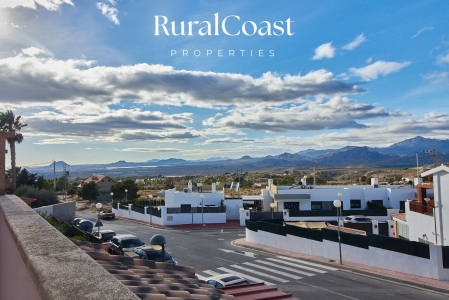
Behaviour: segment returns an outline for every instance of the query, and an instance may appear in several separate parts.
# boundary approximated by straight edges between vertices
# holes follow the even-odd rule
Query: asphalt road
[[[217,274],[226,273],[240,274],[253,282],[258,282],[262,281],[269,285],[274,285],[280,290],[291,294],[298,299],[330,299],[334,300],[347,299],[380,299],[384,300],[391,299],[397,300],[402,299],[448,299],[449,295],[417,288],[372,277],[364,276],[335,268],[303,261],[296,259],[239,247],[232,245],[232,241],[245,236],[245,229],[234,229],[216,230],[212,229],[198,230],[169,230],[151,227],[120,219],[101,221],[105,225],[100,229],[111,229],[119,233],[128,233],[136,235],[147,245],[154,234],[162,234],[167,240],[166,249],[181,265],[194,267],[199,278],[203,279]],[[78,211],[77,215],[96,222],[96,215],[88,211]]]

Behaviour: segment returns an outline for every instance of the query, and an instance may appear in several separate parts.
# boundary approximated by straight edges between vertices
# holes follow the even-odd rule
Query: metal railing
[[[411,211],[423,214],[430,216],[433,216],[433,208],[429,205],[424,205],[420,202],[416,201],[413,201],[409,203],[410,211]]]

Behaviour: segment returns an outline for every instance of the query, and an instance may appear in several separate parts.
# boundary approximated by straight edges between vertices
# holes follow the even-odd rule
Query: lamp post
[[[150,195],[152,194],[148,195],[150,203],[149,202],[150,210],[150,224],[152,224],[152,207],[151,209],[152,203],[151,204],[152,199],[152,195]]]
[[[431,206],[433,209],[434,226],[435,230],[434,234],[435,236],[435,245],[439,244],[438,243],[437,238],[438,235],[437,232],[436,219],[435,210],[435,206],[430,204],[430,202],[429,204],[430,198],[424,198],[425,202],[426,200],[427,205]]]
[[[99,214],[97,211],[97,221],[95,225],[95,227],[98,227],[98,234],[97,236],[100,240],[100,227],[103,226],[103,225],[99,218]],[[96,209],[97,207],[98,211],[100,211],[102,207],[102,204],[101,203],[97,203],[96,205]]]
[[[274,210],[275,204],[274,203],[270,203],[270,205],[272,213],[272,219],[274,219]]]
[[[333,202],[334,208],[335,206],[337,210],[337,214],[338,230],[338,236],[339,248],[340,266],[342,263],[342,258],[341,247],[340,230],[340,215],[339,211],[341,207],[341,200],[334,200]],[[338,193],[339,197],[341,197],[341,193]]]
[[[204,213],[204,208],[203,210],[204,206],[204,195],[202,194],[200,194],[201,201],[202,211],[202,226],[205,226],[204,221],[204,217],[203,219]]]
[[[111,205],[113,209],[113,197],[114,193],[112,192],[110,193],[111,199]]]
[[[164,262],[165,260],[165,251],[164,246],[166,242],[166,240],[162,235],[158,234],[156,235],[155,235],[151,238],[150,243],[151,247],[155,250],[161,250],[161,261]]]
[[[126,203],[128,200],[127,199],[127,195],[128,189],[125,189],[125,197]]]

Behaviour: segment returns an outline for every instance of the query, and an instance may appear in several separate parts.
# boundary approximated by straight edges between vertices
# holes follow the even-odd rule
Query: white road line
[[[258,278],[241,273],[234,270],[222,267],[218,268],[218,269],[227,273],[229,273],[241,276],[251,281],[256,282],[263,282],[267,285],[275,285],[275,284],[263,280]]]
[[[270,279],[276,281],[283,283],[289,282],[289,280],[285,280],[280,278],[277,276],[273,276],[266,273],[260,272],[256,270],[250,269],[244,266],[236,265],[232,265],[229,267],[231,267],[243,270],[251,273],[252,274],[253,274],[265,277]]]
[[[222,274],[211,270],[206,270],[202,272],[208,274],[210,274],[208,275],[214,276]]]
[[[268,258],[269,260],[274,261],[285,264],[297,267],[303,269],[316,272],[319,273],[327,273],[327,271],[324,271],[316,268],[308,267],[302,265],[298,262],[294,264],[292,263],[286,262],[278,259]]]
[[[302,279],[302,277],[297,276],[290,273],[283,272],[281,271],[275,270],[272,268],[265,267],[260,265],[248,262],[243,263],[246,265],[248,265],[254,267],[277,274],[281,275],[297,280]]]
[[[333,271],[336,271],[340,269],[336,268],[330,267],[323,265],[306,261],[292,258],[283,256],[278,256],[276,257],[281,258],[283,259],[292,261],[299,262],[302,264],[305,264],[321,268],[321,269],[325,269]]]
[[[308,276],[312,276],[316,275],[316,274],[303,271],[291,268],[280,266],[277,264],[260,260],[255,261],[266,265],[267,265],[275,267],[286,270],[303,275]]]

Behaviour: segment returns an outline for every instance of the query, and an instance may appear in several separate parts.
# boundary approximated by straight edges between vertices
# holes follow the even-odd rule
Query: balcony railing
[[[433,207],[432,207],[429,205],[424,205],[421,203],[417,201],[413,201],[409,203],[410,211],[411,211],[423,214],[430,216],[433,216]]]

